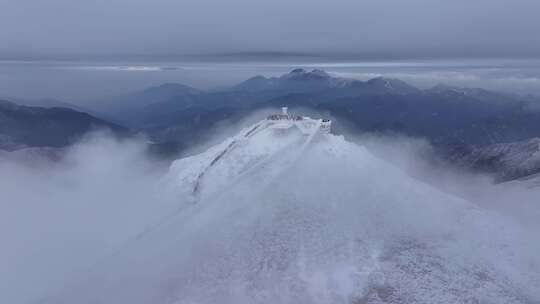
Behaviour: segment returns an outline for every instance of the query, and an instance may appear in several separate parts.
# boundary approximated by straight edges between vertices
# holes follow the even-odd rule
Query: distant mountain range
[[[457,145],[440,148],[437,154],[445,159],[454,165],[480,172],[492,174],[496,177],[497,181],[506,181],[515,179],[540,173],[540,138],[534,138],[524,141],[508,143],[502,143],[482,146],[476,145]]]
[[[105,127],[120,132],[127,132],[127,127],[133,131],[146,133],[155,144],[159,154],[169,154],[205,141],[226,125],[233,126],[251,113],[265,109],[289,106],[293,112],[299,107],[303,113],[307,109],[335,118],[333,127],[335,132],[397,134],[425,138],[440,149],[447,159],[456,160],[476,169],[499,172],[501,181],[533,171],[520,169],[515,175],[497,161],[487,161],[482,156],[489,158],[493,150],[507,150],[501,147],[514,142],[509,149],[526,149],[521,143],[540,136],[540,99],[529,97],[523,97],[476,88],[460,88],[444,85],[438,85],[426,90],[417,88],[397,79],[379,77],[364,81],[333,76],[321,70],[296,69],[277,77],[255,76],[234,86],[216,91],[206,91],[175,83],[168,83],[123,96],[115,97],[96,103],[96,107],[89,110],[93,115],[65,108],[50,108],[19,106],[4,100],[0,105],[0,149],[13,149],[25,146],[60,146],[67,145],[82,134],[95,127]],[[224,132],[235,133],[235,128]],[[100,118],[95,117],[95,113],[101,113]]]
[[[479,89],[459,88],[439,85],[423,91],[400,80],[380,77],[365,81],[335,77],[321,70],[296,69],[279,77],[255,76],[237,85],[218,91],[204,91],[179,84],[166,84],[119,98],[114,110],[108,111],[107,115],[114,121],[149,134],[159,141],[185,142],[193,140],[193,134],[202,134],[210,126],[222,119],[237,121],[247,113],[263,109],[283,106],[309,108],[339,118],[336,122],[336,130],[342,131],[345,127],[355,132],[398,133],[416,137],[424,137],[437,144],[489,144],[524,140],[540,135],[540,100],[516,96]]]
[[[90,130],[104,128],[112,130],[115,134],[127,134],[129,130],[120,126],[92,116],[88,114],[67,108],[54,107],[50,108],[23,106],[7,101],[0,100],[0,149],[7,150],[14,150],[26,147],[63,147],[75,141]]]

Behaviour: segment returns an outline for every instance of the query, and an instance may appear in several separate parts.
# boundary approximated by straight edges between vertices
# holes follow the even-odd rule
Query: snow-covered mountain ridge
[[[322,132],[304,132],[298,127],[284,127],[280,122],[257,132],[251,127],[205,152],[174,162],[164,182],[180,189],[179,201],[183,204],[179,211],[123,247],[113,256],[97,264],[83,279],[48,299],[44,303],[383,303],[538,303],[540,299],[540,262],[536,253],[540,246],[527,242],[529,233],[501,216],[461,199],[451,196],[414,179],[395,167],[374,156],[363,147],[348,142],[342,137]],[[193,192],[198,182],[201,188]]]
[[[540,138],[534,138],[524,141],[508,143],[502,143],[483,146],[467,145],[463,145],[452,147],[446,151],[446,159],[455,164],[468,168],[482,172],[491,173],[495,173],[497,180],[502,181],[507,181],[521,178],[525,178],[529,175],[540,173]]]

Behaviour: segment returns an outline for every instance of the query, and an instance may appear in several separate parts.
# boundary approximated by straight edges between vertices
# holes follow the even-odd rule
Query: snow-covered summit
[[[211,192],[242,176],[247,176],[247,172],[254,171],[268,162],[277,158],[282,154],[287,152],[299,154],[314,140],[324,140],[331,130],[331,119],[317,119],[288,113],[288,109],[284,106],[281,113],[272,114],[255,124],[244,129],[236,136],[229,139],[207,151],[205,157],[195,156],[176,161],[172,166],[172,170],[178,172],[185,172],[189,174],[179,174],[181,184],[191,186],[195,195]]]

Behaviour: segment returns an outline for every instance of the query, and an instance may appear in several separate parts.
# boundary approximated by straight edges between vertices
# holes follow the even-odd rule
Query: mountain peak
[[[326,72],[322,70],[318,69],[313,69],[312,71],[308,71],[304,69],[300,68],[298,68],[293,70],[287,74],[285,74],[280,77],[281,79],[300,80],[325,80],[331,78],[331,76]]]
[[[303,74],[308,72],[305,69],[301,68],[295,68],[297,69],[293,69],[290,73],[291,74]]]
[[[261,75],[257,75],[252,77],[248,79],[247,80],[247,81],[251,81],[266,80],[267,78]]]

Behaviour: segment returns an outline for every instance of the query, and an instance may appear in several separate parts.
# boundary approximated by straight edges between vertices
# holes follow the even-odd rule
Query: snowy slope
[[[464,167],[495,174],[499,181],[505,181],[522,178],[525,178],[530,175],[540,172],[540,138],[533,138],[525,141],[495,144],[484,146],[458,146],[450,149],[446,158],[453,163]]]
[[[249,129],[201,154],[175,161],[165,181],[177,185],[189,200],[179,211],[123,246],[116,254],[100,262],[80,279],[41,303],[153,303],[157,304],[204,303],[540,303],[540,282],[539,245],[525,242],[529,234],[500,216],[481,209],[470,203],[443,193],[408,176],[396,168],[373,156],[362,147],[330,134],[319,134],[311,140],[296,129],[285,132],[265,128],[247,139],[244,135]],[[192,191],[199,181],[200,190]]]

